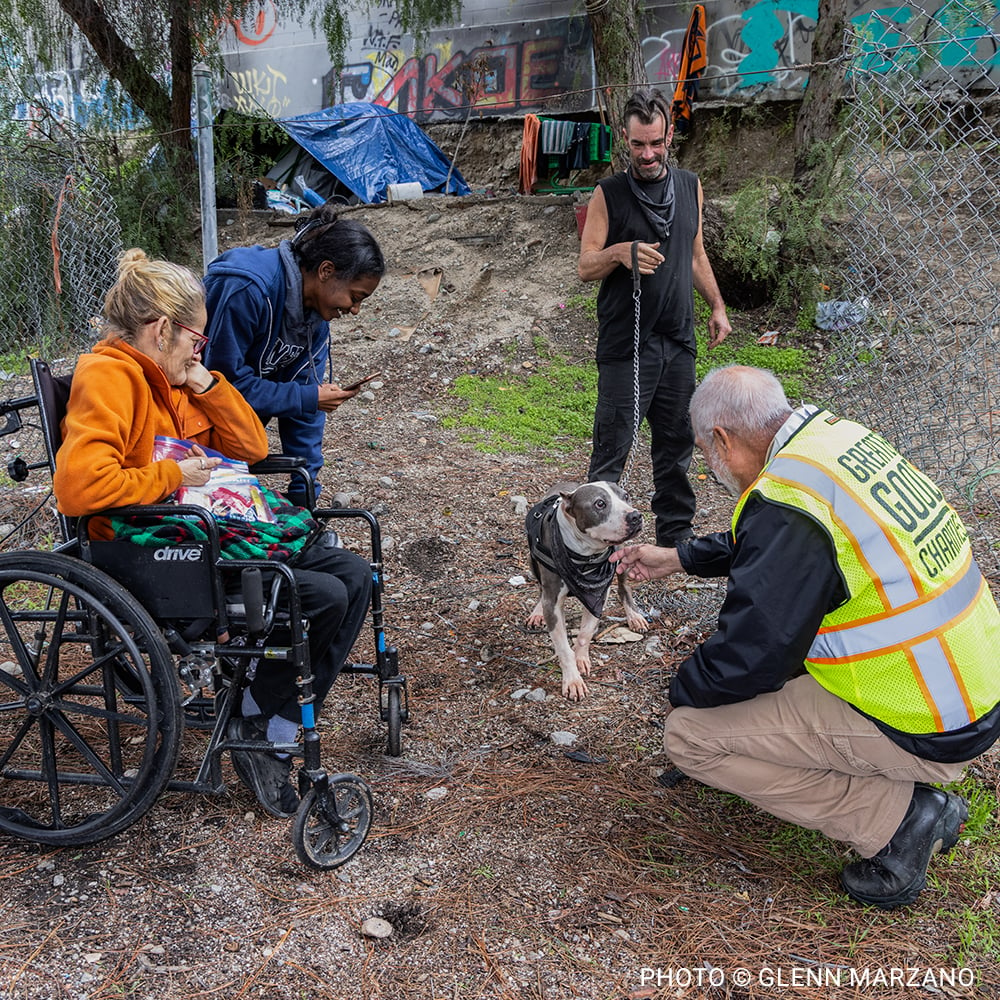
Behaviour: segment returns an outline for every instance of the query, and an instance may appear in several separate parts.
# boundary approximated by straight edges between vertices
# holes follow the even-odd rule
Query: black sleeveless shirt
[[[671,166],[675,188],[675,212],[669,239],[658,250],[666,258],[653,275],[641,277],[640,318],[640,340],[643,344],[654,334],[678,341],[695,355],[692,263],[693,243],[698,231],[699,219],[697,194],[698,182],[694,173]],[[634,308],[631,268],[618,266],[601,282],[597,302],[599,333],[596,355],[598,361],[632,358],[634,338]],[[606,245],[637,240],[655,244],[658,238],[630,190],[625,171],[599,182],[606,202],[609,226]]]

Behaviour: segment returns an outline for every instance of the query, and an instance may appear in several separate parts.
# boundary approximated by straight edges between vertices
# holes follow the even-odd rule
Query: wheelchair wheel
[[[299,859],[309,867],[322,870],[335,868],[345,863],[359,850],[367,836],[371,823],[373,808],[371,792],[367,784],[354,775],[338,774],[329,777],[328,787],[324,789],[313,787],[304,796],[295,815],[292,833],[293,843]]]
[[[121,832],[147,812],[172,775],[180,745],[183,721],[173,661],[162,635],[140,604],[115,581],[91,565],[63,554],[47,552],[0,553],[0,830],[28,840],[56,846],[89,844]]]
[[[402,698],[400,689],[395,686],[387,688],[388,753],[388,755],[398,757],[402,754],[401,739],[402,713]]]

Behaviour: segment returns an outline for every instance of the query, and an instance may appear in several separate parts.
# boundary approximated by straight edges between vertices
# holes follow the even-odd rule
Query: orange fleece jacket
[[[152,359],[119,339],[101,342],[78,359],[63,427],[63,441],[57,453],[53,487],[60,511],[71,518],[125,505],[154,503],[164,500],[181,485],[182,473],[176,460],[152,461],[154,437],[164,435],[192,440],[231,457],[253,463],[265,457],[269,446],[263,425],[241,394],[216,371],[217,384],[202,394],[170,386],[161,370]]]

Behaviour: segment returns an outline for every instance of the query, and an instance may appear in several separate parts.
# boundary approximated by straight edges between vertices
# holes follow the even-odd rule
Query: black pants
[[[694,445],[688,410],[695,385],[695,357],[678,342],[654,335],[639,351],[639,416],[648,420],[651,439],[651,456],[654,491],[650,506],[655,516],[657,545],[669,545],[691,533],[696,499],[687,476]],[[588,475],[590,481],[619,482],[633,440],[634,418],[633,388],[634,378],[633,359],[600,362],[598,368],[598,397],[594,423],[592,453]]]
[[[372,572],[369,562],[358,555],[344,549],[329,547],[316,543],[304,552],[293,568],[303,614],[309,621],[308,640],[317,713],[346,660],[363,625],[370,607],[372,584]],[[252,696],[266,717],[278,715],[297,723],[301,717],[296,682],[296,668],[290,663],[261,659],[250,687]]]

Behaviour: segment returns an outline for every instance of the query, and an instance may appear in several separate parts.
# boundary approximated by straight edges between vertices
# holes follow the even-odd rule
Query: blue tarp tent
[[[471,190],[456,167],[448,180],[449,160],[415,123],[405,116],[368,102],[350,102],[280,121],[282,128],[317,161],[365,203],[386,202],[388,184],[419,182],[423,190],[462,195],[469,194]]]

